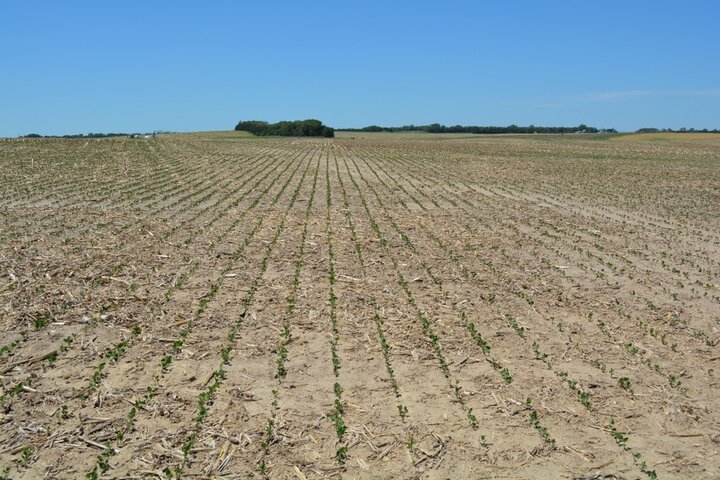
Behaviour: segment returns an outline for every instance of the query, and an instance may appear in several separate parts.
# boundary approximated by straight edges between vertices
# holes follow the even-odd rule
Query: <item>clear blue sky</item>
[[[123,131],[231,129],[238,120],[317,118],[334,127],[438,123],[485,125],[576,125],[580,123],[626,130],[649,126],[679,128],[720,128],[720,2],[612,1],[585,2],[395,1],[253,1],[149,1],[139,2],[0,0],[0,137],[31,133],[54,134]]]

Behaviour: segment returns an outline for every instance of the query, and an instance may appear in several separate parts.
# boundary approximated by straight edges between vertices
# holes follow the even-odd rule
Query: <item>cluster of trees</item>
[[[272,124],[264,121],[240,121],[235,127],[235,131],[247,131],[255,135],[262,136],[267,136],[271,135],[280,136],[305,136],[328,137],[334,137],[334,129],[323,125],[321,121],[313,119],[289,121],[283,121]]]
[[[714,129],[710,130],[706,128],[705,129],[683,128],[676,130],[669,128],[662,129],[654,128],[641,128],[636,131],[636,133],[646,133],[669,132],[694,133],[720,133],[720,129]]]
[[[461,125],[449,126],[434,123],[429,125],[408,125],[400,127],[382,127],[373,125],[359,129],[342,129],[346,131],[381,132],[393,132],[418,131],[432,133],[457,133],[490,134],[535,133],[541,134],[544,133],[597,133],[601,132],[610,133],[616,133],[615,128],[599,129],[582,124],[575,127],[555,127],[537,126],[533,125],[525,126],[510,125],[505,127],[493,126],[463,126]]]

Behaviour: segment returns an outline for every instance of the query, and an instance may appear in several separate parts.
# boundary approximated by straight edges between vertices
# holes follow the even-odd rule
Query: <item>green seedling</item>
[[[398,404],[397,406],[399,413],[401,417],[402,422],[405,422],[407,414],[408,414],[408,408],[405,406],[401,404]]]
[[[173,358],[169,355],[162,357],[161,364],[161,368],[163,373],[167,372],[171,363],[172,363]]]
[[[611,431],[611,434],[615,440],[618,446],[624,447],[628,441],[628,437],[622,432],[616,429],[615,422],[612,417],[609,422],[609,426]]]
[[[632,392],[631,383],[628,377],[621,377],[620,379],[619,377],[618,385],[623,389]]]
[[[524,327],[520,326],[515,318],[510,314],[505,314],[505,318],[508,324],[509,325],[513,328],[520,337],[524,337],[524,333],[525,331]]]

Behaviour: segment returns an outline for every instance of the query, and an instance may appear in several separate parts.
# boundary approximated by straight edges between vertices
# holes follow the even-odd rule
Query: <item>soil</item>
[[[340,133],[336,139],[276,139],[193,134],[142,140],[28,139],[0,140],[0,474],[5,478],[374,478],[399,479],[492,478],[497,479],[720,478],[720,231],[720,141],[594,140],[589,136],[469,136]]]

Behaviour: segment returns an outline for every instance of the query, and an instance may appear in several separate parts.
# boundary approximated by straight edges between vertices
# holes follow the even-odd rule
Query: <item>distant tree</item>
[[[334,129],[324,125],[319,120],[311,119],[306,120],[290,121],[283,121],[272,124],[262,121],[241,121],[235,126],[235,130],[240,131],[247,131],[258,136],[311,136],[334,137]]]

